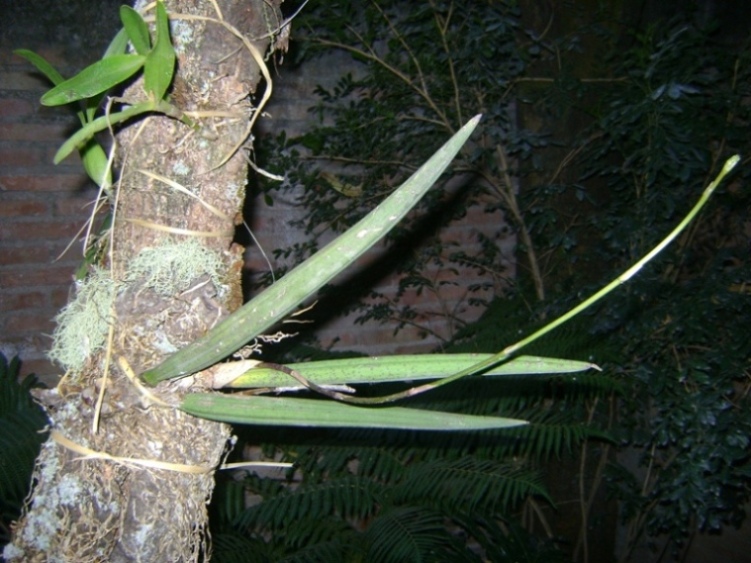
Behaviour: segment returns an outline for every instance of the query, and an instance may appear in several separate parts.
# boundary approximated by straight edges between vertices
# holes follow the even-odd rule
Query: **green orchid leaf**
[[[151,40],[148,27],[139,12],[128,6],[124,5],[120,7],[120,18],[123,24],[125,30],[136,52],[140,55],[147,55],[151,49]]]
[[[113,125],[120,123],[137,115],[155,110],[154,104],[150,101],[127,108],[120,112],[111,113],[100,117],[86,124],[63,143],[56,153],[53,160],[56,165],[70,155],[73,151],[82,147],[97,133],[106,129]]]
[[[64,82],[63,76],[49,63],[41,56],[27,49],[18,49],[13,51],[13,53],[25,59],[35,66],[46,78],[52,82],[55,86]]]
[[[106,49],[102,57],[105,58],[126,53],[129,40],[128,32],[123,27],[115,36]],[[85,123],[93,120],[107,92],[105,91],[98,95],[90,97],[86,101],[86,116]]]
[[[31,51],[23,49],[14,50],[14,53],[24,58],[30,62],[55,86],[62,84],[65,80],[63,76],[55,69],[41,56]],[[87,104],[87,108],[86,113],[78,110],[77,114],[83,126],[93,118],[93,114],[97,107],[90,108],[91,104]]]
[[[143,373],[142,378],[151,385],[166,379],[188,375],[212,365],[240,348],[247,342],[287,316],[305,300],[349,266],[369,248],[389,232],[407,213],[437,180],[464,144],[477,125],[481,116],[477,115],[467,123],[416,172],[392,194],[350,229],[229,316],[203,337],[169,357],[161,364]]]
[[[86,124],[63,143],[54,156],[54,164],[59,163],[76,149],[80,150],[95,134],[117,124],[121,123],[138,115],[150,112],[159,112],[171,117],[185,121],[182,114],[175,107],[164,101],[155,102],[148,101],[127,108],[121,111],[104,115]]]
[[[106,58],[115,55],[125,54],[127,49],[129,38],[127,31],[124,29],[120,29],[108,46],[103,55],[102,58]]]
[[[400,407],[358,407],[328,400],[194,393],[184,396],[180,409],[187,413],[202,418],[238,424],[261,425],[277,425],[303,427],[348,427],[448,431],[498,429],[515,427],[528,424],[522,420],[498,417],[468,415]]]
[[[123,82],[140,70],[144,63],[146,57],[139,55],[124,54],[122,55],[114,55],[100,60],[87,67],[75,76],[57,85],[42,96],[41,103],[47,106],[61,105],[91,97],[106,91]]]
[[[106,58],[115,55],[123,54],[126,52],[128,43],[128,35],[125,29],[121,29],[115,36],[108,46],[101,58]],[[107,92],[105,91],[97,95],[86,99],[86,118],[84,124],[93,120]]]
[[[88,175],[98,186],[108,188],[111,184],[111,174],[107,169],[107,156],[103,148],[95,140],[89,140],[80,150],[83,165]],[[30,62],[41,72],[55,85],[63,83],[64,79],[45,59],[29,50],[20,49],[13,52],[24,58]],[[77,114],[83,126],[93,118],[93,112],[95,108],[90,113],[91,116],[87,120],[88,108],[86,114],[79,110]]]
[[[94,120],[100,104],[105,94],[100,94],[100,95],[89,98],[86,100],[86,104],[85,112],[83,112],[82,123],[84,125]]]
[[[112,181],[111,171],[108,167],[108,157],[102,146],[94,139],[92,139],[79,150],[84,168],[88,176],[100,187],[106,190],[110,188]]]
[[[154,47],[146,58],[144,73],[146,91],[153,96],[156,101],[163,98],[172,82],[176,59],[176,55],[170,39],[168,16],[163,4],[160,0],[156,6],[156,38]]]
[[[493,356],[488,354],[419,354],[378,357],[370,357],[327,360],[284,365],[289,369],[293,370],[308,380],[318,385],[332,385],[426,380],[443,378]],[[520,356],[484,371],[480,375],[487,376],[546,375],[580,372],[599,367],[588,362],[531,356]],[[288,375],[274,368],[273,364],[262,363],[229,382],[225,387],[234,389],[245,388],[274,388],[292,389],[303,387]]]

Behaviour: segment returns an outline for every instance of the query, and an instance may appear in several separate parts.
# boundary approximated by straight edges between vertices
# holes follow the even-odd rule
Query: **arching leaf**
[[[120,7],[120,17],[131,43],[136,51],[140,55],[147,55],[151,48],[151,39],[147,25],[139,13],[129,6],[124,5]]]
[[[175,52],[171,42],[169,31],[169,21],[162,1],[158,1],[156,5],[157,22],[156,27],[156,40],[153,48],[146,57],[144,73],[144,88],[156,100],[161,100],[172,82],[176,59]]]
[[[411,177],[377,207],[350,229],[221,322],[202,338],[171,356],[160,365],[141,374],[145,381],[153,385],[163,380],[190,374],[212,365],[235,351],[293,311],[298,306],[351,264],[369,248],[384,236],[398,223],[437,180],[477,126],[481,116],[472,119],[448,141]]]
[[[145,57],[140,55],[122,54],[108,57],[100,60],[87,67],[75,76],[57,85],[42,96],[41,103],[47,106],[61,105],[91,97],[106,91],[123,82],[140,70],[145,61]]]
[[[405,429],[447,431],[507,428],[523,425],[525,421],[508,418],[467,415],[401,407],[359,407],[329,400],[303,399],[291,398],[193,393],[185,396],[180,406],[181,410],[193,415],[208,419],[241,424],[298,426],[303,427],[351,427]]]

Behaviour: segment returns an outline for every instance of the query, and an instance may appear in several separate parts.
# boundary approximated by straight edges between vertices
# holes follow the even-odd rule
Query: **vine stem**
[[[497,145],[497,152],[504,178],[504,184],[500,189],[505,200],[519,228],[519,233],[525,248],[531,271],[537,297],[541,301],[545,301],[545,294],[544,283],[538,260],[529,230],[519,207],[509,170],[508,158],[504,147]]]
[[[319,38],[315,40],[318,44],[350,52],[373,62],[379,65],[402,81],[425,101],[440,119],[437,123],[446,127],[447,130],[453,134],[455,130],[446,116],[440,109],[430,95],[426,88],[424,77],[421,76],[421,81],[422,87],[415,84],[409,77],[394,66],[390,64],[377,55],[372,47],[365,40],[361,35],[354,30],[350,31],[369,49],[367,51],[338,42]],[[403,40],[398,34],[397,39]],[[418,73],[421,69],[418,65]]]
[[[698,201],[678,225],[658,244],[654,248],[628,269],[594,294],[553,321],[526,337],[509,346],[487,359],[445,378],[426,384],[413,387],[403,391],[378,397],[355,397],[321,389],[298,373],[292,374],[289,369],[284,371],[311,389],[337,400],[354,404],[369,405],[383,404],[415,396],[448,384],[467,376],[479,373],[510,358],[516,352],[537,340],[574,317],[603,298],[615,289],[629,280],[671,243],[690,224],[705,205],[722,180],[733,170],[740,160],[740,155],[734,155],[727,160],[713,182],[706,187]]]

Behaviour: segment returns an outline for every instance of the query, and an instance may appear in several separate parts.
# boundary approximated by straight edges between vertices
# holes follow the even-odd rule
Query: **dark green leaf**
[[[124,5],[120,7],[120,18],[131,42],[134,48],[139,55],[147,55],[151,48],[151,41],[148,27],[146,23],[138,12],[129,6]]]
[[[29,50],[23,49],[16,49],[13,53],[24,58],[30,62],[41,72],[55,85],[63,83],[64,79],[60,73],[51,66],[44,58]]]
[[[475,416],[400,407],[375,408],[371,407],[357,407],[329,400],[301,399],[193,393],[185,396],[180,408],[187,413],[204,418],[239,424],[296,426],[301,427],[347,427],[405,429],[445,431],[509,428],[526,424],[525,421],[499,417]]]
[[[394,227],[432,186],[459,151],[481,120],[478,114],[458,131],[426,162],[392,194],[358,223],[307,260],[221,322],[202,338],[171,356],[161,364],[141,374],[144,380],[153,385],[165,379],[188,375],[213,364],[235,351],[278,321],[345,269]]]
[[[108,46],[103,55],[102,58],[106,58],[115,55],[125,54],[127,49],[128,39],[128,35],[125,29],[120,29]]]
[[[156,27],[156,38],[153,50],[147,55],[144,72],[146,91],[153,96],[153,100],[161,100],[172,82],[176,59],[176,55],[170,38],[168,17],[162,1],[158,1],[156,5],[157,22]]]
[[[41,103],[48,106],[63,105],[75,101],[95,96],[123,82],[140,70],[144,63],[145,57],[138,55],[114,55],[98,61],[87,67],[75,76],[59,84],[42,96]]]
[[[149,102],[130,107],[120,112],[109,114],[98,118],[88,123],[63,143],[56,153],[53,160],[55,164],[58,164],[75,150],[79,150],[97,133],[142,113],[154,110],[154,105]]]

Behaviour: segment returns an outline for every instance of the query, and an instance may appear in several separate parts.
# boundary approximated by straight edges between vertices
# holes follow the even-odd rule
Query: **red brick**
[[[50,64],[57,69],[60,70],[63,65],[69,64],[69,57],[66,57],[64,52],[59,46],[41,46],[34,51]],[[24,66],[31,64],[24,58],[14,54],[10,58],[10,62],[23,65]]]
[[[7,141],[52,141],[56,143],[62,143],[74,130],[75,126],[73,122],[69,123],[0,123],[0,140]]]
[[[69,136],[76,130],[81,127],[81,123],[75,112],[75,108],[71,106],[45,106],[40,103],[36,105],[34,121],[40,123],[57,123],[64,119],[68,125],[68,129],[66,135]]]
[[[32,175],[4,176],[0,177],[0,191],[45,191],[49,192],[60,191],[70,191],[81,187],[87,183],[87,178],[83,175],[77,175],[69,174],[65,175]]]
[[[93,207],[93,203],[96,198],[96,193],[93,189],[82,195],[76,194],[76,197],[58,199],[55,203],[55,216],[75,216],[83,218],[88,218]]]
[[[83,259],[82,247],[83,241],[79,239],[70,244],[70,240],[65,240],[64,244],[54,245],[51,249],[51,262],[69,265],[72,269],[77,269]]]
[[[467,225],[472,225],[476,226],[481,225],[499,225],[503,223],[503,215],[499,210],[492,213],[487,213],[479,206],[473,206],[467,210],[466,216],[462,218],[461,223]]]
[[[73,283],[72,281],[67,287],[63,287],[55,289],[50,292],[50,302],[53,308],[59,310],[69,302],[72,294]]]
[[[20,373],[21,377],[31,374],[35,374],[40,382],[44,384],[48,387],[54,387],[62,374],[62,370],[48,360],[42,358],[27,360],[22,358],[22,363]]]
[[[75,151],[68,156],[62,161],[56,165],[54,165],[54,158],[60,146],[65,141],[61,138],[60,141],[54,144],[49,144],[46,148],[45,153],[42,157],[42,162],[52,164],[57,167],[58,170],[62,170],[66,173],[84,173],[83,167],[79,153]]]
[[[43,91],[49,88],[48,82],[34,71],[33,66],[27,71],[21,70],[17,72],[11,71],[2,73],[3,88],[7,90],[30,91]]]
[[[424,338],[419,337],[410,341],[400,341],[399,345],[395,347],[388,346],[387,350],[389,354],[407,354],[428,353],[433,351],[442,343],[439,339],[433,336],[429,335]],[[384,344],[388,345],[388,341]]]
[[[8,148],[4,148],[0,150],[0,166],[8,166],[29,167],[44,163],[44,152],[33,148],[25,148],[12,147]]]
[[[0,49],[0,65],[16,65],[24,63],[25,59],[15,54],[12,49],[2,48],[4,49]]]
[[[11,294],[6,291],[0,293],[0,310],[5,311],[12,311],[26,309],[36,309],[47,306],[47,298],[46,293],[39,291],[16,293]]]
[[[471,227],[459,227],[448,229],[442,234],[441,238],[444,243],[455,245],[463,249],[463,250],[470,246],[478,247],[478,239],[477,235],[478,231],[477,226],[483,227],[475,222],[475,226]]]
[[[54,319],[55,313],[41,313],[31,314],[24,312],[6,316],[6,328],[18,334],[29,333],[51,333],[55,327]]]
[[[452,302],[461,301],[466,298],[473,297],[484,297],[485,295],[478,291],[471,293],[466,285],[454,285],[444,284],[438,290],[438,299],[445,302],[451,301]],[[481,280],[485,282],[489,280]]]
[[[26,217],[39,216],[48,213],[48,206],[47,202],[30,200],[26,201],[22,200],[20,201],[4,201],[0,202],[0,217],[18,217],[22,216]]]
[[[27,100],[17,99],[0,99],[0,119],[5,120],[7,118],[15,119],[33,114],[35,106]]]
[[[61,238],[69,239],[76,235],[82,224],[77,221],[67,221],[63,222],[46,220],[33,222],[26,221],[6,222],[0,224],[0,240],[26,241],[35,240],[53,240]]]
[[[26,287],[30,288],[38,286],[62,286],[66,287],[71,283],[74,274],[75,266],[71,264],[66,264],[62,265],[52,265],[42,268],[38,268],[28,271],[18,271],[0,272],[0,288]]]
[[[49,264],[53,257],[50,252],[50,249],[46,246],[18,246],[20,247],[3,248],[0,254],[0,266],[27,264],[39,264],[43,266]]]
[[[5,65],[12,65],[20,67],[23,67],[31,64],[24,58],[14,53],[13,51],[17,46],[12,46],[12,48],[4,49],[0,50],[0,64]],[[42,51],[35,50],[36,54],[41,54]],[[18,48],[24,48],[23,45]],[[59,52],[59,48],[55,50]]]

